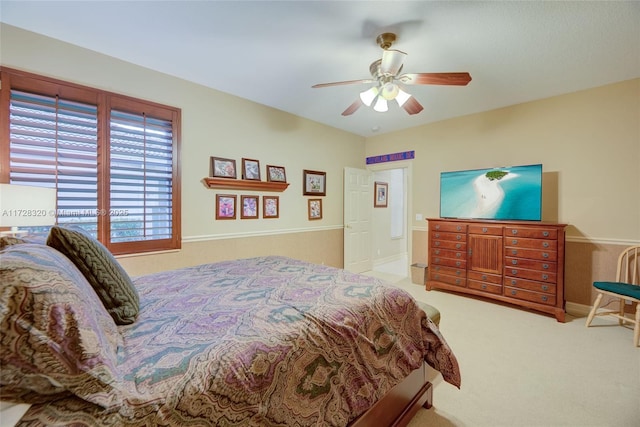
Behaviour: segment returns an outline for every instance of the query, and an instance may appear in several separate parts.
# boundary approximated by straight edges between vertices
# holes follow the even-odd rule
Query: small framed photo
[[[267,165],[267,181],[276,182],[286,182],[286,177],[285,168],[280,166]]]
[[[259,196],[245,195],[241,195],[241,204],[242,208],[241,215],[241,219],[257,219],[259,215]]]
[[[322,199],[309,199],[308,202],[308,219],[311,220],[315,220],[322,219]]]
[[[252,159],[242,158],[242,176],[244,180],[256,180],[261,181],[260,172],[260,168],[259,161]]]
[[[214,177],[235,179],[237,177],[236,170],[236,161],[233,159],[222,158],[216,157],[211,157],[211,168],[212,176]]]
[[[326,172],[315,171],[307,170],[303,170],[303,195],[326,196]]]
[[[279,218],[279,196],[263,196],[263,218]]]
[[[221,220],[225,220],[236,219],[236,195],[230,195],[216,194],[216,219]]]
[[[388,197],[388,183],[382,182],[375,182],[374,187],[374,207],[377,208],[383,207],[387,207]]]

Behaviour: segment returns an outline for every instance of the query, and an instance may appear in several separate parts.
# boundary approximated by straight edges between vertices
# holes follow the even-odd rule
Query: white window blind
[[[173,130],[171,121],[149,117],[145,114],[135,114],[122,111],[112,110],[110,118],[110,214],[111,225],[110,238],[113,243],[132,241],[167,239],[172,238],[173,138]]]
[[[20,91],[12,90],[10,100],[10,150],[9,171],[10,183],[57,188],[57,223],[62,224],[75,224],[83,227],[95,236],[97,232],[97,220],[96,213],[98,208],[97,187],[97,106]]]

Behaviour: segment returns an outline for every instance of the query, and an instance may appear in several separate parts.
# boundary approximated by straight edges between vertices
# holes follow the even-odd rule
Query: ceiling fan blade
[[[410,73],[404,74],[398,77],[398,80],[405,84],[424,85],[450,85],[465,86],[472,80],[470,74],[466,72],[455,72],[451,73],[416,73],[414,74]]]
[[[360,106],[364,105],[362,101],[359,98],[355,101],[344,111],[342,113],[343,116],[347,116],[353,114]]]
[[[389,49],[384,51],[382,57],[380,68],[380,72],[383,74],[386,74],[394,76],[399,72],[402,67],[403,60],[408,55],[400,50]]]
[[[413,96],[407,100],[402,106],[408,114],[413,115],[419,113],[423,110],[423,107]]]
[[[371,83],[375,82],[375,80],[369,79],[364,79],[360,80],[355,80],[336,82],[326,83],[316,84],[311,87],[314,88],[322,88],[324,87],[335,86],[353,84],[358,84]]]

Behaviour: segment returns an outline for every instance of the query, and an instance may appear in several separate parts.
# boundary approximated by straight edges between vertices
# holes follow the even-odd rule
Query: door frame
[[[410,160],[404,160],[402,161],[398,161],[372,164],[370,165],[366,165],[366,170],[373,172],[373,173],[387,170],[398,169],[405,169],[406,177],[405,198],[404,196],[406,213],[405,231],[407,236],[407,274],[409,278],[411,274],[412,254],[413,214],[412,202],[413,198],[412,191],[412,184],[413,180],[412,173],[412,166],[413,162]],[[374,209],[372,204],[371,209]]]

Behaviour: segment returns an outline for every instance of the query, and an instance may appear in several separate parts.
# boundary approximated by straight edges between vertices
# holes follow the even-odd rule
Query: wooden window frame
[[[97,105],[98,133],[97,131],[98,155],[97,179],[98,183],[98,208],[110,212],[110,181],[109,177],[110,157],[110,113],[112,109],[134,113],[143,113],[153,117],[172,121],[172,192],[171,196],[172,233],[170,239],[144,240],[115,243],[110,243],[110,215],[103,215],[98,217],[97,239],[115,255],[181,249],[181,167],[180,162],[181,118],[181,109],[72,83],[5,67],[0,67],[0,159],[0,183],[10,183],[10,112],[11,90],[17,90],[49,96],[58,96],[64,99]]]

